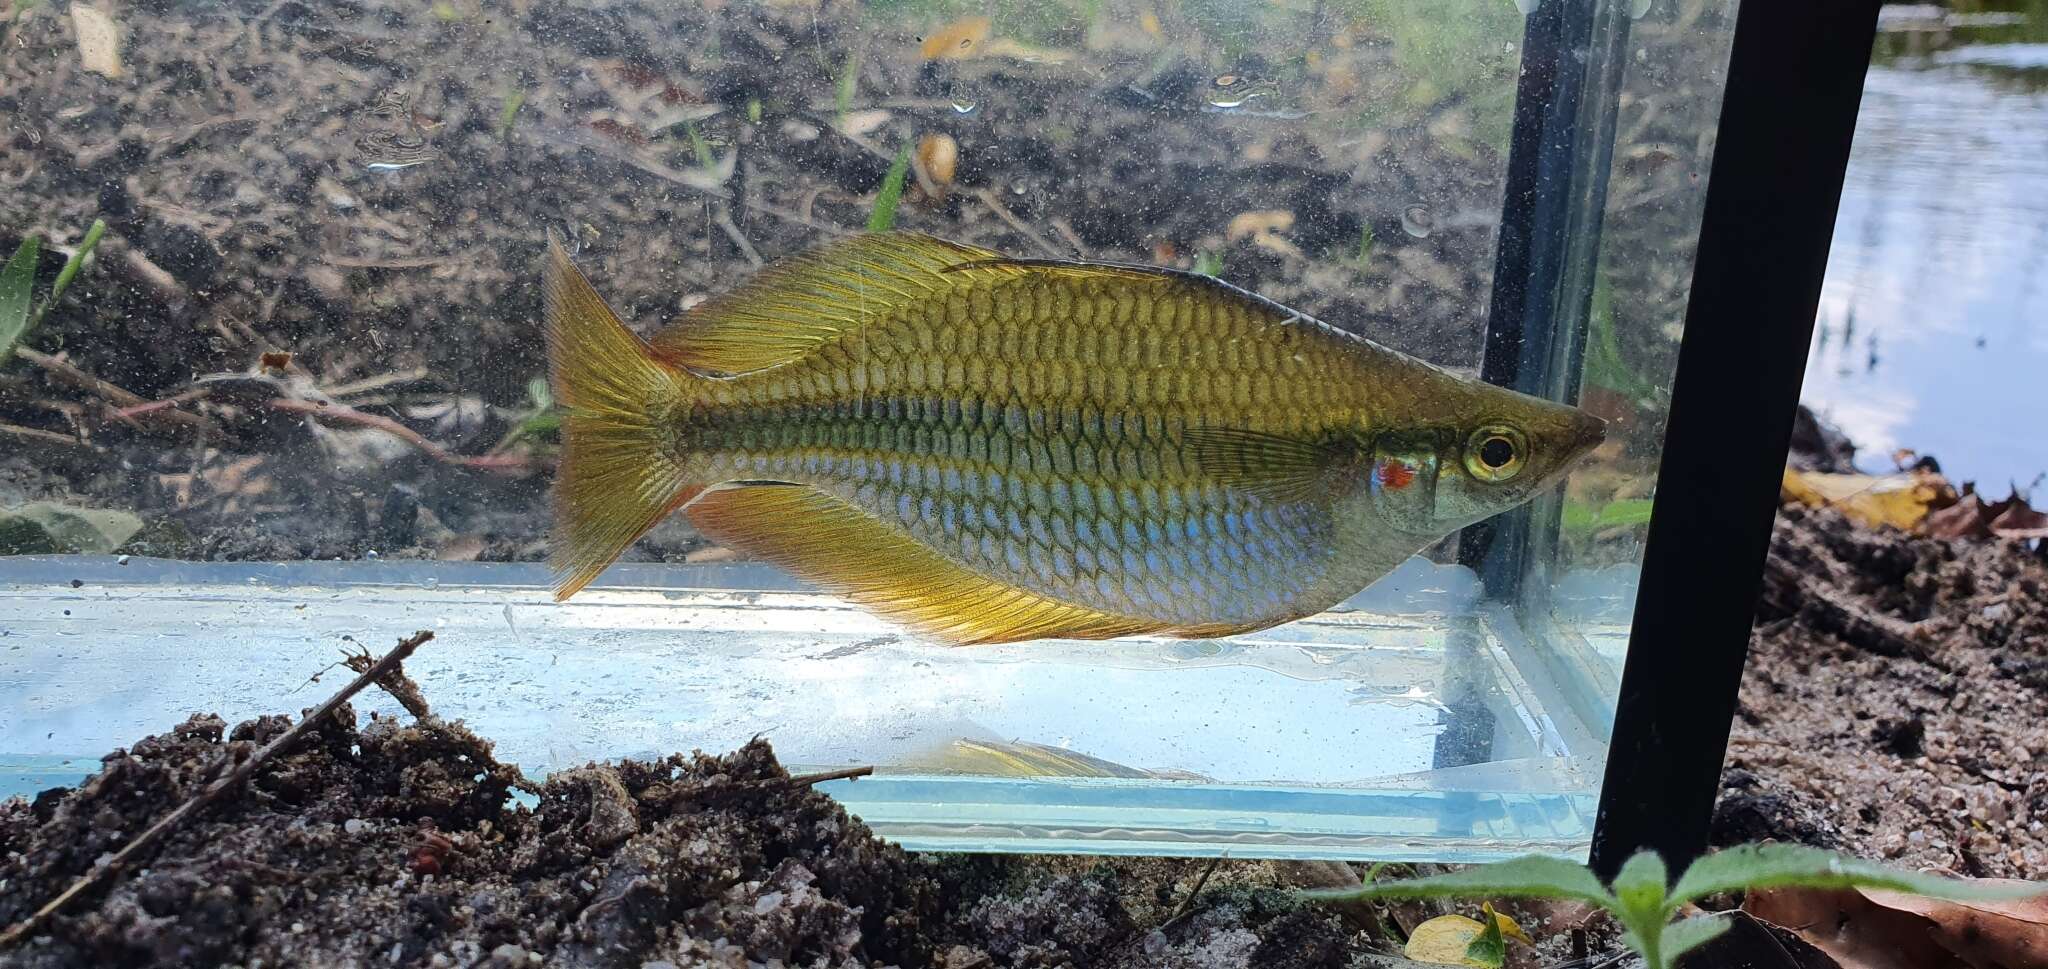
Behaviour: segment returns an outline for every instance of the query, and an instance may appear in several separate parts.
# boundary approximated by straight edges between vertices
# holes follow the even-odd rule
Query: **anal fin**
[[[953,644],[993,643],[1042,638],[1104,639],[1155,631],[1169,624],[1137,617],[1119,616],[1060,602],[975,573],[911,539],[898,528],[828,494],[804,485],[755,484],[709,490],[688,506],[685,513],[706,537],[764,559],[799,577],[936,639]]]

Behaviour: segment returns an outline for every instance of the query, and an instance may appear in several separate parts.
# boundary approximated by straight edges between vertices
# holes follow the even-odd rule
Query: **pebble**
[[[675,963],[668,960],[650,960],[642,963],[640,969],[678,969]]]
[[[769,892],[759,897],[754,906],[754,914],[763,916],[781,905],[785,897],[783,892]]]
[[[354,835],[359,834],[366,830],[368,826],[367,822],[360,818],[350,818],[345,821],[343,825],[343,829],[347,834]]]
[[[506,943],[498,946],[492,950],[491,957],[493,965],[497,966],[510,967],[523,965],[529,962],[531,954],[521,946],[513,943]]]

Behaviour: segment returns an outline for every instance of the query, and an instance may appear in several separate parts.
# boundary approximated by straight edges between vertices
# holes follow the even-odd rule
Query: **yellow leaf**
[[[988,16],[969,16],[945,25],[923,39],[920,52],[926,60],[965,59],[978,54],[978,48],[989,38],[993,22]]]
[[[1478,969],[1498,969],[1495,965],[1472,959],[1467,955],[1470,945],[1484,929],[1484,922],[1461,915],[1443,915],[1418,924],[1410,936],[1403,953],[1411,960],[1435,964],[1474,967]],[[1523,929],[1509,916],[1493,911],[1489,903],[1484,909],[1496,920],[1502,936],[1528,943],[1532,941]]]
[[[1833,507],[1858,524],[1870,527],[1887,525],[1904,530],[1916,529],[1927,516],[1932,505],[1954,502],[1954,491],[1944,478],[1932,472],[1916,471],[1886,475],[1838,474],[1800,471],[1788,468],[1784,473],[1781,488],[1783,498],[1815,507]]]
[[[1428,920],[1415,927],[1404,949],[1404,954],[1410,959],[1420,962],[1446,965],[1487,967],[1467,959],[1467,952],[1471,943],[1483,930],[1482,922],[1462,915],[1443,915]]]

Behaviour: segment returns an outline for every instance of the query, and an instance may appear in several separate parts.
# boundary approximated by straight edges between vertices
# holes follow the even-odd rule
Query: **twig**
[[[799,775],[793,775],[788,778],[788,783],[797,786],[810,786],[835,780],[845,780],[869,776],[874,773],[875,768],[871,766],[862,766],[831,771]]]
[[[432,715],[423,693],[415,682],[405,674],[402,665],[394,664],[376,679],[376,684],[396,701],[411,715],[417,719],[424,720]],[[341,664],[357,673],[368,673],[378,662],[365,650],[359,653],[349,653]]]
[[[1176,923],[1189,912],[1195,900],[1206,886],[1206,883],[1227,856],[1227,852],[1216,856],[1204,870],[1193,887],[1184,898],[1173,914],[1156,928],[1162,931]]]
[[[728,207],[722,204],[716,207],[715,221],[750,263],[752,267],[758,269],[764,265],[763,259],[731,217]]]
[[[267,401],[266,406],[274,410],[307,415],[323,421],[329,420],[379,430],[397,437],[418,449],[434,460],[456,466],[510,473],[529,470],[532,464],[521,455],[497,455],[467,456],[455,454],[393,419],[363,412],[339,403],[323,404],[311,401],[280,397]]]
[[[420,367],[411,370],[389,373],[340,384],[323,389],[327,395],[334,398],[348,397],[385,389],[389,387],[424,380],[431,376],[431,372],[428,368]]]
[[[1071,258],[1072,254],[1061,252],[1039,233],[1023,222],[1007,209],[991,189],[981,188],[975,191],[976,196],[998,216],[1012,228],[1025,236],[1049,257],[1057,259]]]
[[[239,786],[274,757],[283,752],[345,702],[412,654],[418,647],[433,638],[433,632],[424,630],[400,641],[391,652],[277,738],[265,745],[231,772],[179,806],[20,923],[0,934],[0,949],[20,943],[61,908],[114,873],[188,819]]]
[[[125,389],[94,376],[59,358],[25,347],[16,347],[15,354],[64,381],[94,394],[113,406],[115,416],[126,420],[139,413],[146,413],[154,409],[143,406],[152,403]],[[204,427],[208,422],[203,416],[169,409],[162,414],[164,419],[191,426]]]
[[[89,451],[100,450],[84,440],[72,436],[50,431],[7,423],[0,423],[0,434],[6,434],[11,436],[52,443]]]

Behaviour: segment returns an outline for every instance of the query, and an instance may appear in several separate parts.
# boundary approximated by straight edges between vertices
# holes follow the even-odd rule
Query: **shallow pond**
[[[2038,382],[2048,366],[2048,237],[2048,12],[2028,12],[1946,16],[1951,27],[1916,26],[1890,9],[1867,85],[1833,243],[1804,393],[1807,403],[1842,426],[1861,448],[1865,467],[1885,470],[1895,447],[1935,455],[1948,474],[2002,496],[2008,480],[2024,488],[2048,469],[2048,442],[2039,430],[2044,409]]]

